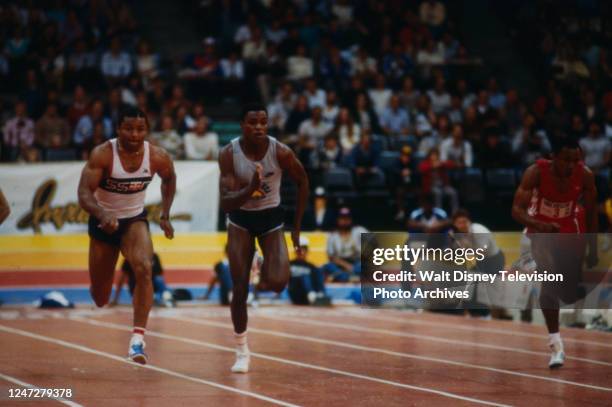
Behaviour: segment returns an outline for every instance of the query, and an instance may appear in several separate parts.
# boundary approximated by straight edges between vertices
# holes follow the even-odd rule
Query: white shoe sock
[[[236,344],[236,360],[234,364],[231,369],[232,372],[237,373],[247,373],[249,369],[250,361],[250,354],[247,342],[247,333],[246,331],[240,334],[234,333],[234,337]]]

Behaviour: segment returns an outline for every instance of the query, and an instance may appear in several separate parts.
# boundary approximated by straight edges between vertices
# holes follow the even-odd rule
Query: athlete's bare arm
[[[160,227],[164,232],[166,238],[171,239],[174,237],[174,230],[170,221],[170,211],[176,191],[176,176],[172,159],[169,155],[163,148],[151,145],[151,162],[154,172],[158,174],[161,179],[162,213],[160,220]]]
[[[525,226],[542,233],[551,233],[558,232],[560,227],[555,223],[547,223],[536,220],[528,214],[528,209],[532,198],[533,190],[539,186],[540,176],[539,169],[536,164],[532,164],[525,172],[518,188],[515,194],[512,209],[512,217],[518,222]]]
[[[10,207],[4,195],[0,189],[0,224],[2,224],[8,217],[10,213]]]
[[[296,205],[293,229],[291,235],[294,249],[299,250],[300,246],[299,241],[299,237],[303,215],[309,194],[309,181],[306,173],[301,163],[291,149],[285,145],[279,143],[277,149],[277,158],[280,166],[290,177],[297,185]]]
[[[219,157],[220,177],[220,199],[222,209],[227,212],[238,209],[242,206],[261,185],[263,168],[258,164],[257,169],[254,173],[250,183],[246,186],[238,184],[234,174],[233,163],[233,151],[230,143],[221,150]]]
[[[597,200],[597,193],[594,174],[585,166],[583,188],[583,202],[585,211],[586,231],[588,234],[588,242],[589,252],[587,258],[587,266],[592,267],[598,262],[597,257],[597,241],[598,223]]]
[[[94,148],[91,153],[88,161],[83,169],[79,183],[78,190],[78,197],[80,206],[91,215],[97,218],[100,222],[100,227],[107,233],[112,234],[117,230],[119,225],[116,217],[106,212],[103,208],[99,206],[93,192],[98,188],[100,183],[112,162],[112,149],[111,144],[107,142],[100,145]]]

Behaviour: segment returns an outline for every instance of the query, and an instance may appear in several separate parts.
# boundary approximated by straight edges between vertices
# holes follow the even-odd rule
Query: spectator
[[[42,114],[45,107],[45,96],[37,74],[33,68],[26,71],[26,84],[19,98],[26,102],[28,114],[34,119],[38,119]]]
[[[322,121],[322,111],[321,107],[317,106],[312,109],[312,113],[310,118],[302,122],[299,128],[298,135],[298,156],[304,165],[309,168],[313,165],[309,161],[309,160],[313,150],[319,146],[326,135],[332,130],[332,126],[331,126]]]
[[[325,293],[324,276],[322,270],[307,260],[309,240],[305,237],[301,235],[299,245],[296,250],[295,257],[290,263],[290,279],[288,285],[288,293],[293,305],[315,305],[330,304],[329,297],[326,297]]]
[[[109,91],[108,96],[108,102],[105,109],[105,116],[110,118],[113,128],[116,128],[122,111],[126,108],[127,104],[123,102],[120,88],[114,88]]]
[[[444,24],[446,17],[446,10],[445,6],[442,2],[435,0],[426,0],[421,3],[419,9],[419,13],[421,21],[431,27],[438,27]]]
[[[599,123],[595,121],[591,121],[589,125],[589,132],[587,136],[580,139],[579,143],[584,155],[584,162],[594,174],[599,197],[607,197],[608,185],[610,181],[610,159],[612,148],[612,141],[603,134]]]
[[[473,153],[471,143],[464,139],[462,126],[456,123],[453,128],[451,137],[441,141],[440,148],[440,160],[444,162],[451,162],[453,168],[461,168],[472,167],[473,163]]]
[[[525,114],[523,121],[523,127],[516,133],[512,142],[512,148],[513,152],[517,157],[524,168],[532,164],[539,158],[543,157],[551,151],[551,146],[546,134],[542,131],[535,131],[535,117],[531,114]]]
[[[420,207],[411,212],[407,224],[409,233],[436,233],[448,228],[450,224],[447,214],[442,208],[434,206],[434,198],[432,194],[423,193],[420,198]]]
[[[145,86],[149,86],[151,80],[159,74],[160,63],[159,62],[159,56],[151,51],[150,43],[145,40],[141,40],[137,46],[136,65],[136,69],[140,77],[144,79],[145,83]]]
[[[354,76],[360,77],[365,79],[369,79],[373,77],[377,74],[377,64],[375,59],[369,55],[366,49],[362,46],[360,46],[355,54],[350,61],[351,69],[351,74]],[[379,75],[380,76],[384,77],[385,76]]]
[[[453,242],[459,247],[465,248],[484,249],[482,260],[476,260],[476,268],[480,273],[496,274],[505,267],[505,256],[503,252],[496,243],[494,236],[487,227],[479,223],[473,222],[468,211],[464,209],[460,209],[452,214],[452,229],[449,233],[452,237]],[[503,308],[494,307],[491,310],[484,304],[472,299],[468,309],[471,316],[486,316],[490,314],[499,319],[513,319]]]
[[[451,98],[450,94],[446,91],[444,79],[442,77],[438,77],[435,82],[435,86],[434,89],[427,92],[431,103],[431,107],[434,113],[437,114],[444,113],[448,111],[451,105]]]
[[[413,69],[413,62],[409,55],[403,51],[401,44],[394,44],[392,53],[387,54],[383,59],[382,65],[384,74],[387,78],[391,79],[392,83],[397,84],[401,83],[402,78],[411,73]]]
[[[429,133],[433,132],[433,126],[436,122],[436,117],[431,108],[429,97],[425,94],[421,94],[417,101],[417,106],[415,117],[415,131],[417,136],[422,136]]]
[[[420,49],[417,54],[416,60],[418,65],[422,66],[422,74],[426,77],[428,77],[430,71],[433,66],[442,65],[445,63],[445,57],[444,48],[442,43],[436,43],[433,39],[427,40],[426,46]]]
[[[223,79],[233,81],[242,81],[245,77],[243,60],[239,59],[236,51],[231,51],[227,58],[223,58],[220,62],[221,75]]]
[[[506,102],[506,97],[503,92],[499,91],[499,86],[496,78],[489,78],[488,86],[489,102],[490,107],[496,110],[503,108]]]
[[[110,118],[104,116],[104,108],[101,100],[96,100],[92,102],[89,114],[82,116],[78,122],[73,135],[73,142],[78,147],[82,147],[93,135],[95,123],[102,122],[106,139],[111,139],[113,132],[113,127]]]
[[[208,119],[204,117],[199,118],[193,131],[185,134],[184,139],[185,155],[188,160],[216,160],[218,156],[219,144],[217,134],[208,130]]]
[[[151,261],[152,265],[151,269],[153,286],[153,292],[155,304],[167,307],[174,307],[174,302],[172,293],[167,286],[163,274],[163,269],[158,254],[154,253]],[[125,259],[121,267],[121,274],[117,280],[115,288],[115,293],[113,299],[109,305],[117,305],[119,300],[123,285],[127,282],[130,294],[133,295],[136,284],[136,278],[130,265]]]
[[[463,120],[463,110],[461,106],[461,98],[457,95],[451,95],[451,103],[450,107],[448,111],[448,118],[452,124],[460,124]]]
[[[390,137],[405,136],[409,134],[410,130],[410,119],[408,114],[404,109],[400,107],[400,101],[398,95],[393,95],[390,99],[388,107],[383,112],[380,118],[380,124],[385,134]]]
[[[289,116],[285,124],[284,133],[291,137],[297,134],[300,126],[303,122],[309,118],[311,114],[308,105],[308,100],[305,96],[301,95],[297,99],[294,108],[290,111]]]
[[[77,85],[74,90],[73,95],[73,100],[71,105],[68,109],[66,116],[71,129],[75,127],[81,118],[88,113],[88,109],[89,105],[86,92],[83,86]]]
[[[202,299],[204,300],[208,300],[213,290],[217,283],[219,284],[219,297],[220,305],[226,306],[230,305],[233,286],[233,284],[229,267],[228,252],[228,247],[226,243],[225,248],[225,257],[214,265],[214,270],[215,274],[212,278],[208,285],[208,288]]]
[[[438,148],[441,142],[449,138],[451,133],[449,121],[447,115],[439,115],[436,119],[436,128],[432,131],[426,134],[421,140],[418,147],[418,157],[422,158],[426,157],[429,152],[432,148]]]
[[[412,149],[408,146],[403,146],[400,151],[399,159],[394,164],[390,171],[391,178],[396,200],[396,206],[397,210],[395,220],[402,221],[405,217],[405,204],[404,199],[406,192],[414,187],[417,176],[416,164],[412,156]]]
[[[412,77],[409,76],[404,78],[402,85],[402,88],[399,94],[400,102],[401,106],[408,112],[411,112],[415,110],[417,101],[421,92],[414,88],[414,81]]]
[[[203,52],[192,56],[186,59],[184,63],[184,68],[179,73],[179,77],[190,80],[203,79],[211,80],[217,77],[219,69],[219,61],[216,54],[215,41],[212,37],[208,37],[203,40]]]
[[[380,134],[380,128],[377,115],[376,114],[371,107],[369,98],[367,97],[365,93],[360,93],[356,95],[355,108],[353,113],[353,117],[356,118],[356,123],[360,126],[362,130],[367,130],[374,134]]]
[[[253,31],[259,28],[257,22],[257,18],[256,14],[250,13],[247,18],[246,24],[241,25],[236,32],[234,36],[234,42],[239,45],[243,44],[247,41],[251,39]]]
[[[296,53],[288,58],[287,63],[288,79],[297,81],[305,79],[313,76],[314,72],[314,67],[313,60],[306,56],[306,47],[302,44],[297,46]]]
[[[337,221],[337,228],[328,235],[327,246],[327,253],[329,262],[322,267],[327,280],[337,282],[347,282],[354,278],[358,278],[361,273],[361,233],[367,233],[366,229],[360,226],[353,225],[350,208],[344,207],[340,209]]]
[[[380,121],[385,110],[389,105],[390,100],[393,94],[392,90],[386,86],[385,76],[379,74],[376,77],[376,87],[368,91],[368,94],[372,102],[373,108],[377,114]]]
[[[94,125],[92,137],[87,139],[81,151],[81,160],[88,160],[90,156],[92,150],[97,146],[105,142],[106,138],[104,132],[104,125],[102,121],[97,121]]]
[[[359,125],[354,122],[352,116],[347,108],[342,108],[339,113],[337,122],[334,131],[334,133],[338,136],[343,153],[348,154],[360,140],[361,129]]]
[[[66,78],[68,87],[74,86],[77,84],[81,84],[86,85],[88,89],[98,89],[99,87],[98,78],[100,78],[100,72],[98,69],[98,60],[95,52],[90,50],[85,39],[78,40],[72,53],[69,54],[67,62]]]
[[[316,107],[323,108],[326,104],[326,93],[322,88],[318,88],[316,80],[310,77],[306,82],[304,93],[308,100],[309,108],[312,109]]]
[[[515,164],[513,158],[510,144],[506,138],[500,135],[499,130],[495,125],[485,130],[484,139],[479,151],[478,156],[479,166],[485,169],[498,168],[504,168],[511,167]]]
[[[174,122],[172,116],[168,115],[165,115],[162,120],[161,125],[161,130],[157,132],[153,132],[151,135],[152,140],[167,151],[173,160],[181,159],[183,156],[184,145],[183,147],[183,140],[174,127]]]
[[[458,209],[458,198],[457,191],[451,186],[448,171],[454,167],[451,163],[440,160],[440,154],[438,150],[434,148],[429,153],[426,159],[419,164],[419,171],[421,175],[422,183],[422,192],[425,194],[433,194],[435,201],[436,207],[442,207],[444,196],[449,198],[452,211]]]
[[[336,92],[332,90],[326,93],[326,101],[322,111],[322,117],[324,122],[331,125],[335,123],[340,110],[337,103],[337,96]]]
[[[36,122],[35,131],[35,135],[36,145],[44,149],[64,148],[70,146],[70,140],[69,127],[66,120],[59,116],[58,107],[55,103],[50,103],[47,107],[43,116]]]
[[[26,159],[32,155],[27,152],[33,148],[35,136],[35,128],[34,121],[27,116],[26,105],[24,101],[18,101],[15,105],[15,116],[5,123],[3,129],[3,151],[2,149],[3,160],[8,160],[12,161],[16,160],[20,157]]]
[[[132,61],[128,53],[122,51],[120,37],[114,37],[111,42],[110,50],[103,54],[101,62],[101,69],[102,73],[110,85],[116,85],[130,75],[132,71]]]
[[[361,185],[374,173],[380,171],[378,167],[380,155],[380,151],[378,147],[372,143],[370,134],[366,131],[361,134],[361,138],[358,144],[354,146],[350,154],[350,167],[355,173],[357,184]]]
[[[273,43],[277,45],[281,44],[283,40],[287,37],[287,32],[283,27],[282,29],[281,23],[279,19],[273,19],[269,27],[265,30],[265,34],[266,40]]]
[[[310,158],[313,168],[324,171],[341,165],[344,156],[342,150],[338,144],[337,138],[332,133],[325,136],[322,146],[313,151],[313,157]]]
[[[343,90],[347,85],[351,72],[351,66],[342,56],[339,49],[335,46],[331,46],[328,52],[322,56],[319,66],[320,74],[324,82],[325,86]]]
[[[272,103],[268,105],[267,110],[269,119],[268,123],[270,133],[277,136],[281,134],[285,128],[288,117],[294,106],[297,98],[297,96],[293,90],[293,85],[289,82],[285,82],[280,86],[279,90]]]
[[[254,27],[251,31],[250,39],[246,40],[243,44],[242,49],[242,57],[250,66],[254,66],[258,65],[263,64],[267,55],[266,44],[263,38],[261,30],[259,27]]]

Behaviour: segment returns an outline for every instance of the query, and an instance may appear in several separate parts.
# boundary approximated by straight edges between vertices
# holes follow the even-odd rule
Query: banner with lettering
[[[11,212],[9,217],[0,227],[0,234],[47,234],[82,233],[87,231],[88,214],[78,205],[77,188],[84,162],[71,162],[69,163],[52,163],[25,165],[16,165],[12,164],[0,165],[0,187],[10,204]],[[217,230],[218,210],[218,188],[219,172],[217,162],[174,162],[177,175],[177,190],[171,213],[173,225],[176,232],[208,232]],[[155,175],[153,182],[148,186],[145,203],[153,234],[160,232],[158,225],[161,212],[161,202],[160,179]]]

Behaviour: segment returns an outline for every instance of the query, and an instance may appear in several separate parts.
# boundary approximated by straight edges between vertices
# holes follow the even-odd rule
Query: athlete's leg
[[[232,320],[234,327],[234,337],[236,345],[236,361],[230,370],[235,373],[247,373],[249,369],[250,359],[247,341],[247,300],[249,288],[251,266],[255,248],[254,240],[250,233],[246,230],[230,224],[228,227],[228,251],[229,267],[233,284],[233,291],[230,306]]]
[[[549,346],[551,350],[551,357],[549,363],[549,368],[557,368],[563,366],[565,356],[562,342],[559,330],[559,286],[552,282],[543,282],[541,286],[539,300],[541,309],[544,316],[549,334]],[[532,255],[539,271],[547,270],[553,272],[556,268],[555,255],[559,255],[555,252],[556,242],[556,237],[552,234],[538,234],[531,237],[532,247]]]
[[[228,251],[229,267],[232,279],[233,287],[233,293],[231,303],[231,315],[235,333],[240,334],[246,331],[247,323],[247,300],[249,289],[250,271],[255,248],[254,239],[248,231],[231,224],[228,227]]]
[[[281,227],[280,229],[273,231],[258,237],[258,241],[263,253],[263,262],[261,274],[261,287],[279,293],[285,288],[289,280],[290,274],[288,251],[283,231]]]
[[[102,307],[108,303],[112,289],[115,268],[120,248],[91,237],[89,251],[89,271],[91,284],[90,289],[91,296],[98,307]]]
[[[152,267],[153,249],[151,238],[146,222],[142,221],[135,221],[125,226],[127,227],[121,238],[121,251],[126,260],[130,265],[133,271],[136,282],[133,298],[134,316],[134,327],[146,328],[148,317],[153,301]]]

